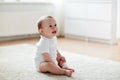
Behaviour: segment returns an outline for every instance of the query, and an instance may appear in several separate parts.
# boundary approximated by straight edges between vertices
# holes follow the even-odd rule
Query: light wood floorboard
[[[120,61],[120,40],[118,44],[119,45],[113,45],[98,43],[93,42],[89,42],[78,40],[70,39],[62,38],[58,38],[58,46],[59,50],[67,51],[77,54],[81,54],[83,55],[95,57],[104,59],[108,59],[116,61]],[[16,40],[4,41],[0,42],[0,46],[12,45],[19,44],[27,43],[28,44],[33,44],[35,45],[39,39],[40,38],[32,38],[28,39],[22,39]]]

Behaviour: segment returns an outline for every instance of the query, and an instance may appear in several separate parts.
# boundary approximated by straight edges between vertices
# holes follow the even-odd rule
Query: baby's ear
[[[40,29],[38,31],[40,34],[44,32],[42,31],[44,30]]]

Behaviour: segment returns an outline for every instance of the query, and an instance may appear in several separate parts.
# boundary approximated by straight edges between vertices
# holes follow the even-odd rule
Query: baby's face
[[[42,24],[41,33],[42,35],[48,38],[52,38],[52,37],[56,36],[57,32],[57,26],[56,21],[52,18],[48,18],[44,20],[43,20]]]

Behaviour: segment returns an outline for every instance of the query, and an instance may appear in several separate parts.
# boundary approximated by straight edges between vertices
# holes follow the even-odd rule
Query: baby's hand
[[[59,61],[58,63],[59,67],[61,67],[62,69],[63,65],[63,61]]]
[[[62,63],[63,63],[59,58],[58,63],[59,67],[63,68],[62,67]]]
[[[62,63],[66,62],[66,61],[65,57],[61,56],[60,61],[62,61]]]

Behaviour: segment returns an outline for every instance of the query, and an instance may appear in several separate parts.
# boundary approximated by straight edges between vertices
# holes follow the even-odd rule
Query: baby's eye
[[[53,25],[56,26],[57,26],[57,24]]]
[[[49,25],[49,27],[52,27],[52,25]]]

